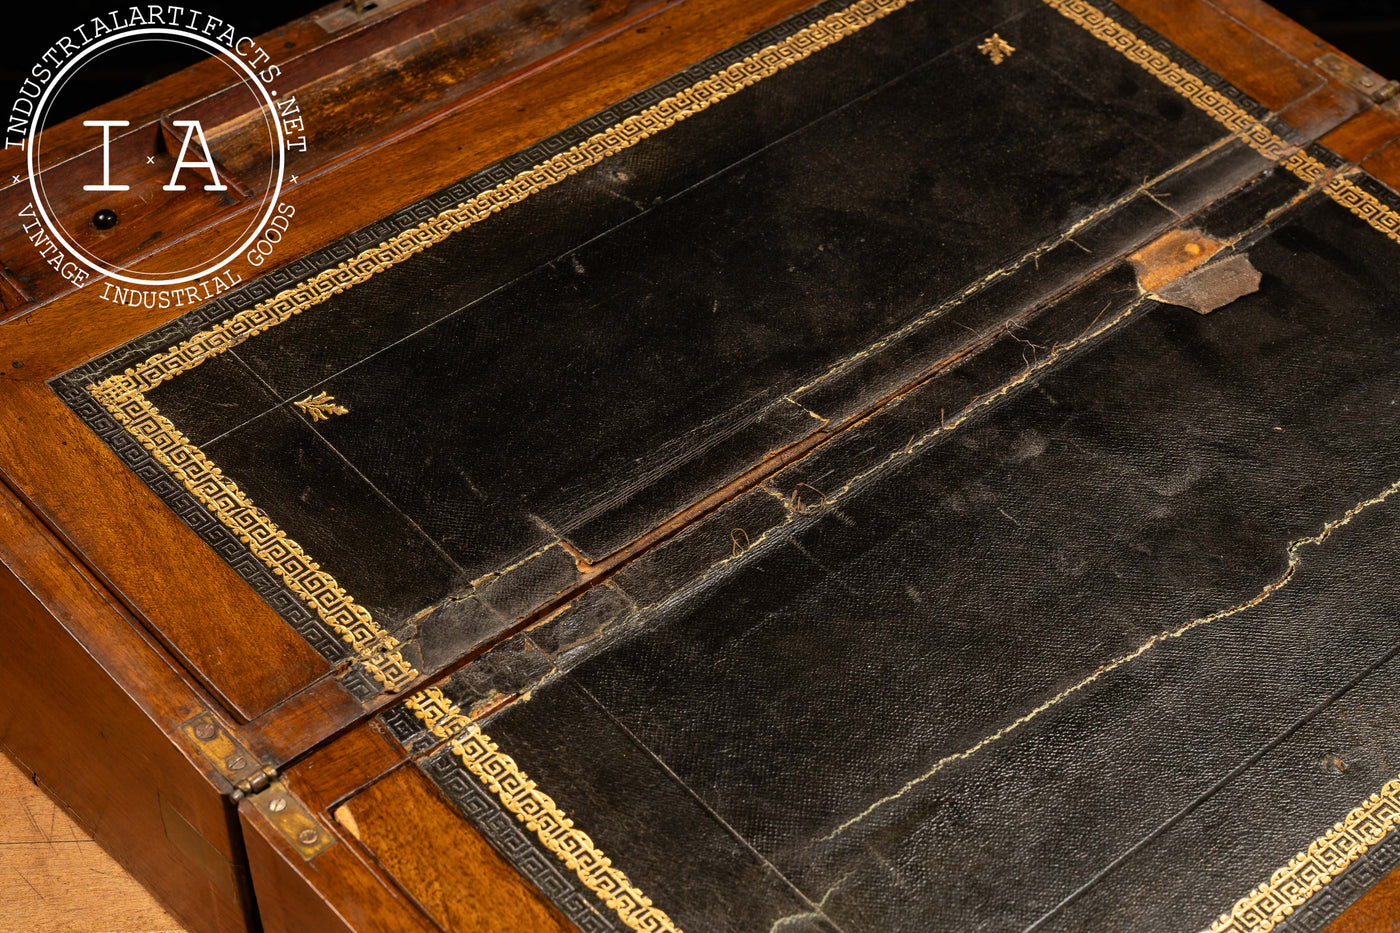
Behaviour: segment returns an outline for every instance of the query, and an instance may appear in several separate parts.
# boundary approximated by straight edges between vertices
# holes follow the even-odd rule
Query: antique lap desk
[[[0,741],[192,930],[514,931],[1371,930],[1400,919],[1400,585],[1392,571],[1400,533],[1400,90],[1255,0],[782,0],[404,1],[362,11],[334,6],[265,37],[321,120],[286,199],[297,211],[276,263],[192,309],[115,305],[36,262],[16,229],[0,235],[0,607]],[[157,129],[174,114],[205,114],[215,159],[238,177],[257,178],[269,154],[243,148],[222,75],[199,66],[118,102]],[[177,263],[197,238],[180,206],[132,197],[112,202],[114,246]],[[79,165],[99,157],[79,119],[51,129],[46,145]],[[240,222],[259,193],[252,182],[209,230]]]

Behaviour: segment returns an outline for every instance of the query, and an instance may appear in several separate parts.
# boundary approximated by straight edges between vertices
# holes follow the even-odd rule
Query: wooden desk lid
[[[1201,928],[1263,881],[1223,927],[1326,902],[1295,887],[1389,851],[1396,736],[1365,731],[1389,715],[1388,578],[1363,572],[1383,551],[1394,476],[1395,282],[1397,195],[1352,162],[1370,153],[1353,133],[1338,152],[1318,140],[1374,103],[1272,45],[1256,51],[1279,71],[1251,96],[1120,8],[1074,1],[830,0],[797,14],[280,269],[53,378],[48,386],[285,624],[284,650],[251,644],[235,613],[209,612],[196,629],[149,621],[222,694],[216,658],[240,650],[331,674],[350,699],[309,729],[329,731],[408,692],[383,718],[425,776],[583,929],[724,929],[740,920],[854,930],[1014,924],[1049,929],[1111,914],[1156,928]],[[1251,48],[1254,32],[1222,19],[1204,47]],[[1288,859],[1321,832],[1326,856]]]

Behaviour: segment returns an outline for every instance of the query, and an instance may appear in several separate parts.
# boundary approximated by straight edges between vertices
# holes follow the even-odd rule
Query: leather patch
[[[1203,265],[1226,244],[1198,230],[1188,228],[1171,230],[1130,256],[1129,260],[1137,273],[1139,288],[1143,294],[1159,294],[1160,290]]]
[[[1164,302],[1190,308],[1203,315],[1258,290],[1261,280],[1260,274],[1243,254],[1233,255],[1216,262],[1210,262],[1225,246],[1224,242],[1195,229],[1175,229],[1128,257],[1137,275],[1139,289],[1143,294]]]
[[[1156,295],[1164,301],[1189,308],[1201,314],[1209,313],[1259,289],[1262,276],[1245,254],[1236,254],[1218,262],[1210,263],[1157,291]]]

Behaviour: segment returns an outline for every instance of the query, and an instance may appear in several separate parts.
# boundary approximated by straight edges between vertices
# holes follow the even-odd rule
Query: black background
[[[1400,77],[1400,0],[1274,0],[1274,6],[1389,79]],[[50,122],[57,122],[99,105],[193,63],[196,53],[171,46],[157,56],[148,45],[138,59],[116,55],[81,71],[55,105]],[[23,2],[23,27],[12,18],[8,52],[0,66],[0,90],[6,100],[14,96],[23,77],[56,38],[87,19],[120,7],[118,0],[69,0],[47,2]],[[243,34],[256,36],[315,10],[335,6],[300,0],[244,0],[234,3],[223,0],[198,0],[181,5],[214,15],[234,25]]]

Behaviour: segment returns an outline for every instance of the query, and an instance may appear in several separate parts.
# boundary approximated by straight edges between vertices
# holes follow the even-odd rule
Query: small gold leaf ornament
[[[999,65],[1014,52],[1015,48],[997,34],[993,34],[976,47],[982,52],[989,57],[994,65]]]
[[[327,420],[334,415],[344,415],[350,410],[342,405],[335,403],[334,397],[322,391],[294,403],[295,405],[310,416],[313,422]]]

